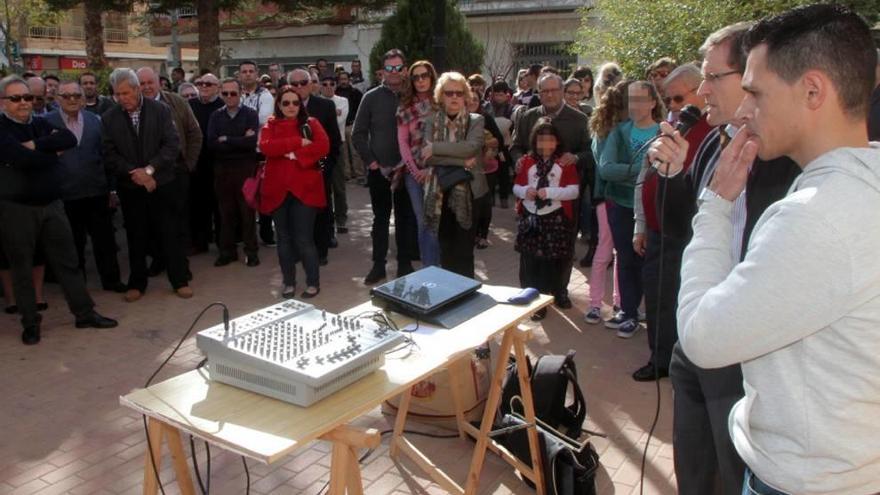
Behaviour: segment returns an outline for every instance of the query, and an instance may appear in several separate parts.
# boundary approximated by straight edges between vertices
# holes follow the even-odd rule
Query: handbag
[[[261,201],[261,190],[262,184],[265,174],[265,165],[260,165],[257,170],[254,176],[245,180],[242,187],[242,193],[247,204],[251,208],[258,211]]]
[[[599,456],[589,441],[581,443],[564,435],[536,418],[539,448],[543,469],[545,493],[549,495],[596,495],[595,475],[599,465]],[[521,415],[513,413],[504,415],[498,429],[491,434],[502,445],[526,465],[532,466],[527,433],[528,425]],[[534,483],[524,476],[523,479],[529,486],[534,487]]]
[[[452,166],[440,165],[435,167],[439,185],[443,192],[447,192],[460,183],[468,182],[472,180],[473,176],[470,172],[463,167],[459,166]]]

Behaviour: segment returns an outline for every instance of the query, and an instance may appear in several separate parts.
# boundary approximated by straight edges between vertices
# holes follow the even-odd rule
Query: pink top
[[[411,174],[417,175],[418,171],[424,168],[421,157],[413,155],[414,143],[411,137],[420,136],[419,149],[424,142],[426,137],[422,136],[424,125],[424,120],[431,112],[431,106],[429,102],[429,95],[416,95],[417,100],[407,110],[413,114],[418,114],[416,118],[402,119],[398,117],[398,126],[397,131],[399,148],[402,159]],[[399,114],[404,111],[403,108]]]

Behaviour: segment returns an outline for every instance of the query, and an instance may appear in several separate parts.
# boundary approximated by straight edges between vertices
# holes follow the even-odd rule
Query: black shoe
[[[38,302],[36,305],[37,311],[44,311],[48,309],[48,303],[44,302]]]
[[[320,257],[319,260],[319,264],[320,266],[324,266],[328,265],[329,261],[327,257]]]
[[[655,368],[653,364],[649,363],[635,371],[632,375],[632,377],[635,381],[642,382],[649,382],[661,378],[668,377],[669,373],[668,368]]]
[[[386,278],[386,272],[384,266],[378,264],[374,264],[372,268],[369,272],[364,279],[364,284],[371,285],[385,278]]]
[[[260,261],[257,255],[246,256],[246,266],[251,267],[255,267],[260,265]]]
[[[328,246],[330,247],[328,248],[337,248],[339,244],[337,239],[335,236],[330,238]]]
[[[75,324],[76,328],[95,328],[104,329],[118,327],[118,321],[103,316],[93,311],[91,314],[84,318],[77,318]]]
[[[238,260],[238,256],[231,256],[221,255],[215,260],[214,265],[216,267],[220,267],[228,265],[233,262]]]
[[[10,306],[6,306],[4,310],[6,314],[16,314],[18,311],[18,306],[16,305],[8,305]]]
[[[398,263],[397,278],[399,278],[414,272],[414,269],[411,263]]]
[[[533,321],[539,321],[543,320],[546,316],[547,312],[547,308],[545,307],[543,308],[542,308],[532,315],[530,319]]]
[[[274,231],[270,228],[264,228],[260,227],[260,237],[265,246],[275,246],[276,242],[275,243],[275,238]]]
[[[594,255],[595,255],[596,245],[590,245],[587,252],[583,258],[579,261],[580,266],[585,267],[591,267]]]
[[[508,199],[506,198],[501,198],[500,201],[500,205],[502,209],[508,209],[509,207]]]
[[[34,345],[40,342],[40,329],[39,324],[33,326],[25,328],[22,333],[21,337],[23,344],[28,345]]]
[[[345,226],[337,226],[336,229],[336,233],[339,234],[344,234],[348,233],[348,228]]]
[[[151,262],[148,271],[148,277],[155,277],[161,274],[165,269],[164,265],[160,262],[155,260]]]
[[[320,293],[320,288],[313,288],[316,289],[312,292],[309,291],[310,288],[308,288],[302,292],[300,297],[303,299],[307,299],[315,297]]]
[[[571,301],[567,295],[560,295],[555,298],[555,304],[558,308],[563,309],[569,309],[573,306]]]
[[[127,286],[121,282],[117,282],[115,283],[103,286],[103,290],[111,292],[120,293],[125,293],[127,290]]]

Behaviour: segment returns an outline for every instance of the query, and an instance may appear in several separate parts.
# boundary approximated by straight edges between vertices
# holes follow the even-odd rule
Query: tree
[[[382,65],[382,54],[393,48],[401,49],[409,61],[424,59],[432,60],[433,36],[436,29],[433,12],[433,0],[402,0],[397,3],[397,11],[384,22],[380,38],[370,53],[370,66],[376,68]],[[479,72],[483,62],[484,48],[467,29],[462,15],[452,1],[445,0],[446,10],[446,63],[448,68],[466,74]]]
[[[669,56],[681,63],[699,60],[698,49],[708,35],[722,27],[739,21],[754,20],[786,10],[798,5],[815,3],[815,0],[717,0],[711,3],[700,0],[595,0],[592,5],[581,9],[582,22],[576,37],[575,49],[599,60],[616,61],[630,77],[642,78],[646,67],[660,57]],[[880,12],[877,8],[877,0],[855,0],[840,2],[860,13],[872,24],[877,22]]]
[[[62,16],[58,13],[53,11],[44,0],[2,0],[0,7],[0,35],[3,39],[3,51],[11,67],[15,67],[17,55],[15,49],[19,39],[25,37],[27,28],[32,25],[49,25],[57,23]]]
[[[94,71],[106,68],[106,62],[104,44],[104,29],[102,13],[106,11],[127,12],[131,10],[133,5],[133,0],[45,0],[50,7],[58,11],[68,10],[82,4],[85,12],[83,24],[87,59],[89,68]]]

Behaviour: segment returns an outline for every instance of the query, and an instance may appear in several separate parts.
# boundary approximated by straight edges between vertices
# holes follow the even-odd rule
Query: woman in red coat
[[[319,160],[329,152],[329,138],[317,120],[309,117],[297,93],[289,87],[280,91],[275,100],[275,111],[261,130],[259,145],[261,151],[266,157],[265,175],[262,182],[260,212],[264,214],[271,214],[277,231],[277,247],[284,285],[282,296],[289,299],[295,296],[296,280],[296,262],[301,259],[306,276],[306,289],[301,293],[301,298],[310,298],[319,294],[319,262],[313,234],[316,215],[319,209],[327,206]]]

